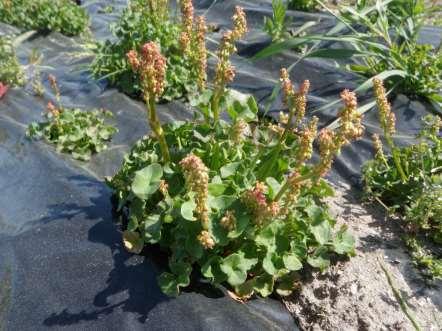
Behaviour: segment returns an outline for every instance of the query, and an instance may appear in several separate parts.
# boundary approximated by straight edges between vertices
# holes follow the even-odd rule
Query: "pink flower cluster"
[[[235,76],[235,69],[230,62],[230,57],[236,50],[235,43],[241,38],[242,38],[247,31],[247,23],[244,11],[240,6],[236,6],[234,15],[232,16],[234,26],[232,31],[229,30],[224,33],[218,53],[218,61],[215,74],[215,84],[218,89],[224,89],[225,85],[233,80]]]
[[[309,80],[304,80],[301,84],[298,92],[295,92],[294,87],[289,77],[287,69],[282,68],[280,72],[280,79],[283,96],[283,101],[285,105],[289,109],[289,113],[295,116],[295,125],[299,125],[304,117],[306,109],[307,103],[307,96],[310,85]],[[289,122],[288,125],[292,125]]]
[[[252,189],[245,191],[242,196],[242,201],[252,213],[254,217],[254,221],[258,226],[262,225],[273,217],[276,217],[280,212],[280,207],[278,201],[267,202],[265,194],[267,188],[265,184],[261,182],[256,182],[255,187]]]
[[[340,152],[341,148],[352,141],[360,138],[364,132],[364,128],[362,124],[362,117],[357,110],[357,101],[355,93],[345,89],[341,94],[341,98],[344,104],[344,108],[339,113],[340,126],[336,132],[326,128],[321,130],[318,137],[319,144],[320,160],[316,167],[316,171],[319,177],[323,176],[330,170],[335,155]]]
[[[143,95],[147,103],[150,98],[156,98],[162,95],[165,85],[166,63],[166,59],[160,52],[159,48],[155,42],[148,42],[142,46],[140,54],[136,51],[132,50],[127,53],[127,59],[133,71],[138,73],[140,76],[142,84]]]
[[[205,89],[207,62],[207,53],[205,41],[205,35],[207,31],[206,23],[203,16],[199,16],[194,20],[194,9],[191,0],[183,0],[181,4],[182,22],[182,30],[179,42],[184,55],[188,56],[195,67],[197,79],[197,83],[200,90]]]

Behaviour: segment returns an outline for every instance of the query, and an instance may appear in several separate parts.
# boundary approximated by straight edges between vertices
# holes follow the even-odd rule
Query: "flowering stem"
[[[290,181],[287,179],[283,186],[282,186],[273,200],[275,201],[279,201],[282,196],[287,190],[290,186],[294,185],[294,184],[302,182],[316,176],[315,172],[311,172],[311,173],[298,177],[295,179]]]
[[[291,110],[289,113],[289,117],[287,123],[287,124],[282,135],[281,136],[279,141],[279,145],[281,145],[286,139],[287,135],[291,129],[292,127],[292,123],[291,125],[294,115],[294,110]]]
[[[168,147],[161,124],[156,113],[155,104],[155,99],[150,97],[147,103],[148,113],[148,117],[149,123],[159,143],[163,159],[165,163],[170,163],[170,156]]]
[[[213,96],[211,100],[211,108],[213,115],[215,125],[219,120],[219,104],[222,92],[219,88],[215,90]]]
[[[401,178],[401,179],[404,184],[407,180],[407,177],[403,169],[399,155],[397,154],[397,150],[393,141],[392,137],[386,132],[384,132],[385,134],[385,138],[387,142],[391,149],[392,153],[393,160]]]

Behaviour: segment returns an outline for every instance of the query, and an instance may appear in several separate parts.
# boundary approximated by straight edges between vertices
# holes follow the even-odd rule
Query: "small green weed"
[[[440,246],[442,241],[442,140],[440,133],[442,122],[439,117],[428,116],[423,119],[424,126],[417,138],[419,143],[399,148],[394,143],[395,122],[394,115],[385,96],[385,91],[380,80],[375,80],[374,83],[381,125],[384,131],[385,140],[391,152],[390,157],[384,154],[381,141],[377,135],[374,136],[376,154],[374,159],[366,163],[363,168],[363,177],[367,196],[378,200],[392,212],[396,212],[403,216],[406,231],[412,237],[407,241],[410,247],[416,249],[412,255],[420,259],[419,265],[423,265],[423,259],[429,262],[428,254],[423,254],[416,237],[422,237]],[[441,278],[440,269],[431,267],[433,277]],[[434,257],[434,263],[439,266],[441,261]]]
[[[13,87],[16,86],[21,86],[25,84],[25,76],[21,66],[16,56],[14,47],[10,38],[6,37],[0,36],[0,82]]]
[[[198,71],[192,70],[195,66],[193,53],[198,52],[196,47],[201,37],[204,44],[204,36],[206,31],[198,30],[199,23],[205,20],[201,17],[194,19],[191,1],[183,1],[181,23],[179,17],[169,18],[168,1],[159,1],[131,0],[128,7],[124,11],[118,23],[111,28],[117,40],[97,44],[96,57],[91,67],[92,72],[95,78],[102,79],[106,78],[110,83],[129,95],[137,97],[141,96],[142,87],[139,73],[132,70],[126,55],[130,50],[134,50],[137,46],[153,41],[160,45],[162,53],[167,57],[166,83],[165,91],[161,98],[165,100],[170,100],[188,96],[198,90],[199,82]]]
[[[77,109],[69,109],[62,106],[60,102],[60,94],[54,77],[50,75],[51,85],[56,92],[58,107],[54,106],[50,101],[48,105],[47,111],[44,115],[47,121],[39,123],[31,123],[28,128],[27,135],[32,138],[43,138],[56,146],[57,151],[61,152],[70,153],[76,159],[85,161],[89,160],[93,153],[98,153],[107,148],[106,143],[118,130],[112,126],[104,124],[104,117],[112,117],[112,112],[102,110],[84,111]]]
[[[88,16],[85,10],[77,5],[71,0],[2,0],[0,3],[0,22],[8,23],[27,30],[50,31],[56,31],[69,36],[75,36],[85,31],[88,26],[89,20]]]

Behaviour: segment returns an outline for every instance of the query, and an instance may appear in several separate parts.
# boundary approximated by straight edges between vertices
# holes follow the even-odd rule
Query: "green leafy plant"
[[[287,8],[283,1],[284,0],[272,0],[272,18],[264,17],[264,25],[263,29],[272,39],[272,41],[279,41],[285,39],[287,32],[287,25],[288,23],[286,17],[286,12]]]
[[[118,130],[112,126],[104,124],[104,117],[112,117],[112,112],[101,110],[83,111],[79,109],[70,109],[63,107],[60,101],[60,93],[54,76],[49,76],[51,85],[55,92],[57,100],[57,107],[50,102],[48,104],[47,111],[44,115],[48,121],[37,123],[31,123],[28,128],[27,132],[27,136],[34,138],[43,138],[56,146],[57,151],[69,153],[76,159],[85,161],[89,160],[91,155],[99,152],[107,148],[106,143]]]
[[[410,146],[398,147],[394,144],[395,117],[386,98],[384,89],[380,80],[375,80],[374,83],[381,126],[384,132],[385,140],[391,152],[391,156],[386,156],[383,151],[381,139],[375,134],[374,138],[376,154],[374,159],[366,163],[363,168],[363,177],[367,196],[377,200],[392,212],[398,212],[404,219],[406,231],[413,237],[407,241],[413,249],[422,246],[418,243],[419,237],[424,238],[440,246],[442,241],[442,140],[440,133],[442,122],[438,117],[428,116],[423,119],[424,126],[417,138],[419,142]],[[440,267],[431,269],[430,276],[441,278]],[[420,253],[415,256],[422,256],[423,248],[419,248]],[[440,265],[442,259],[435,263]],[[437,261],[436,256],[433,261]]]
[[[400,2],[388,0],[360,1],[356,7],[342,6],[337,15],[319,0],[316,1],[337,18],[338,24],[325,34],[321,35],[309,35],[275,43],[258,53],[255,58],[266,57],[294,47],[308,43],[314,43],[304,57],[316,57],[336,60],[338,65],[345,69],[370,78],[359,87],[364,89],[374,76],[382,78],[386,83],[387,87],[414,97],[419,96],[438,103],[442,103],[442,52],[440,48],[435,48],[431,45],[422,45],[417,43],[420,30],[428,14],[421,0],[408,0]],[[345,48],[319,48],[322,41],[333,41],[345,44]]]
[[[191,69],[199,66],[195,62],[195,56],[200,51],[205,50],[204,44],[204,36],[206,31],[201,29],[204,25],[204,17],[194,18],[192,3],[188,0],[181,2],[181,20],[177,17],[170,17],[167,0],[160,1],[150,0],[132,0],[124,11],[118,23],[111,28],[117,40],[113,41],[108,40],[97,45],[96,57],[91,67],[94,77],[102,79],[106,78],[110,84],[116,86],[125,93],[137,97],[141,96],[142,88],[139,73],[131,69],[131,65],[126,57],[127,52],[150,41],[156,42],[161,48],[162,53],[166,56],[167,62],[165,89],[162,99],[169,100],[189,95],[203,88],[205,77],[198,76],[201,71]],[[205,60],[199,65],[205,67]]]
[[[130,52],[130,63],[135,70],[142,72],[143,96],[146,102],[147,118],[154,134],[137,142],[114,177],[108,181],[118,203],[117,210],[121,213],[124,227],[123,240],[126,248],[133,253],[140,253],[145,245],[156,244],[169,253],[168,270],[158,277],[160,288],[168,295],[177,296],[181,288],[189,286],[193,269],[212,283],[229,285],[239,297],[246,298],[254,294],[265,296],[275,293],[287,296],[295,288],[301,271],[306,265],[323,270],[328,267],[334,255],[353,255],[355,241],[344,226],[335,231],[335,223],[322,199],[333,194],[333,190],[322,178],[332,165],[334,156],[345,145],[362,134],[361,117],[356,111],[356,97],[352,92],[344,91],[342,97],[345,105],[341,112],[342,126],[335,132],[324,128],[317,137],[321,158],[316,164],[306,164],[312,155],[313,143],[317,135],[317,118],[305,123],[304,118],[309,81],[305,81],[296,92],[285,68],[281,72],[285,103],[290,111],[286,123],[279,125],[257,121],[258,107],[253,97],[237,98],[227,87],[236,73],[229,59],[235,48],[235,43],[247,31],[245,15],[241,8],[235,7],[233,30],[225,33],[219,48],[213,90],[207,90],[191,102],[199,111],[193,121],[161,125],[156,114],[155,102],[165,90],[165,60],[156,44],[151,42],[143,46],[141,54]],[[229,122],[222,120],[221,112],[229,117]]]
[[[318,6],[318,4],[316,0],[288,0],[288,8],[292,10],[307,11],[307,12],[316,10]]]
[[[0,36],[0,82],[13,87],[18,86],[24,85],[25,81],[25,76],[21,66],[16,56],[14,47],[12,42],[10,38],[2,36]]]
[[[70,0],[4,0],[0,2],[0,22],[8,23],[27,30],[50,31],[56,31],[69,36],[75,36],[85,31],[89,23],[89,19],[85,10]]]

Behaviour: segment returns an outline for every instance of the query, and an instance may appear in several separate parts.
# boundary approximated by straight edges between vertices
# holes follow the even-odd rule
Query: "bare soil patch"
[[[339,223],[348,225],[356,240],[356,256],[347,261],[339,262],[328,269],[324,274],[314,273],[311,278],[304,282],[301,289],[284,302],[298,322],[302,330],[414,330],[414,327],[401,308],[382,268],[382,263],[392,278],[394,287],[399,291],[422,330],[442,330],[442,281],[428,284],[414,267],[401,238],[403,233],[398,220],[388,218],[380,206],[360,205],[360,193],[347,187],[336,187],[336,196],[328,200],[332,211]]]

